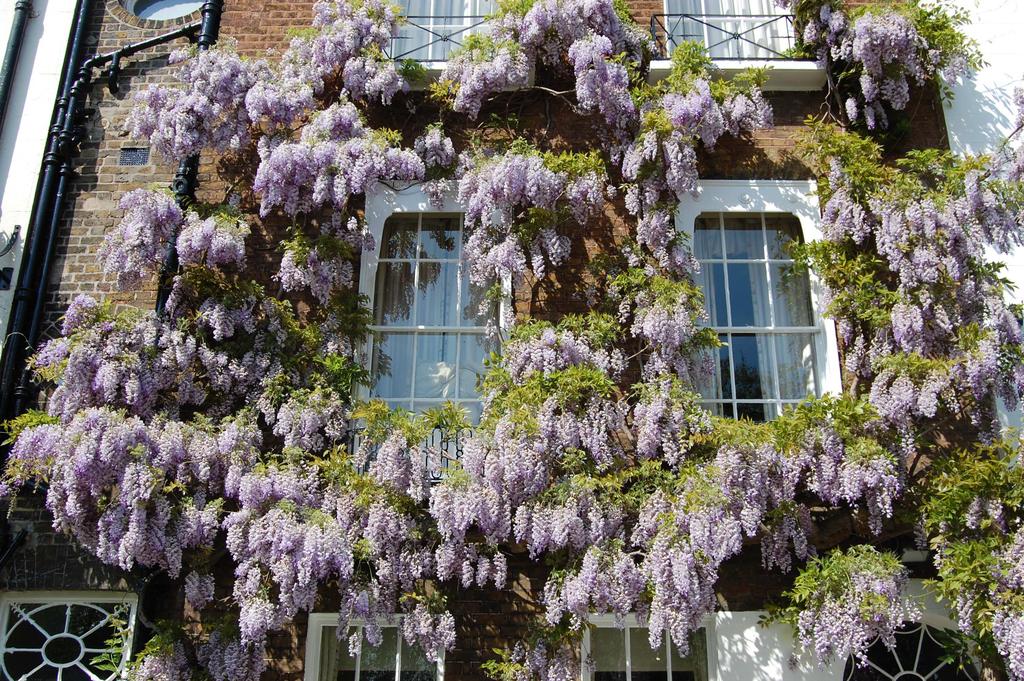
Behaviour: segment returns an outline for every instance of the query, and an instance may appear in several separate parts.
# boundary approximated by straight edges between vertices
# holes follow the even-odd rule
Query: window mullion
[[[359,637],[360,644],[358,650],[355,661],[355,670],[354,681],[360,681],[361,667],[361,657],[365,640],[362,626],[356,627],[356,633]]]
[[[400,631],[396,627],[396,643],[395,674],[395,681],[401,681],[401,655],[403,646]]]
[[[631,675],[632,667],[631,652],[630,639],[631,627],[627,626],[623,630],[624,638],[624,651],[626,671],[626,681],[632,681]]]

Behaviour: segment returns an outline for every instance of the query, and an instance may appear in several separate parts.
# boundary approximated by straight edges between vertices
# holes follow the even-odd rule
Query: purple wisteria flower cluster
[[[908,12],[886,7],[873,8],[858,14],[850,13],[842,3],[828,0],[803,9],[808,14],[801,38],[803,43],[815,51],[818,65],[837,75],[839,82],[835,85],[844,91],[844,110],[849,122],[862,121],[869,130],[888,128],[888,111],[903,111],[909,103],[912,83],[919,87],[939,76],[948,84],[956,84],[966,75],[977,60],[972,46],[962,38],[954,45],[948,41],[940,47],[928,42],[922,29],[947,28],[947,21],[955,26],[959,16],[916,9]],[[794,2],[779,3],[792,6]]]

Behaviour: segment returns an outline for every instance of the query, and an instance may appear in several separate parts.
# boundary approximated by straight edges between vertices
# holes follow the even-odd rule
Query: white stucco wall
[[[764,613],[756,611],[738,611],[734,612],[717,612],[714,616],[714,635],[709,637],[709,681],[838,681],[842,678],[843,665],[839,662],[823,668],[808,664],[791,667],[789,663],[793,648],[792,634],[789,626],[776,624],[764,627],[758,623]]]
[[[6,331],[37,180],[66,49],[75,5],[74,0],[33,0],[33,15],[28,21],[13,83],[0,142],[0,244],[4,244],[16,225],[22,226],[16,247],[0,260],[0,267],[14,267],[11,289],[0,292],[0,338],[6,339]],[[15,2],[0,2],[0,61],[10,33]]]
[[[993,151],[1013,130],[1016,111],[1012,101],[1014,90],[1024,86],[1024,8],[1019,0],[950,0],[952,4],[961,7],[971,15],[971,23],[965,27],[966,32],[978,42],[987,65],[963,83],[953,88],[955,98],[944,107],[951,149],[956,153],[977,154]],[[1012,296],[1016,302],[1024,302],[1024,253],[1019,250],[1008,257],[1001,256],[1007,266],[1005,274],[1017,287]],[[1014,413],[1001,412],[1005,425],[1022,427],[1021,408]]]

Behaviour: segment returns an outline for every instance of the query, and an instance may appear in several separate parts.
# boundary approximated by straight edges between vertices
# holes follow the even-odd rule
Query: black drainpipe
[[[10,418],[23,412],[32,396],[31,373],[25,362],[28,353],[38,343],[45,307],[49,274],[62,218],[65,197],[74,174],[73,162],[81,137],[80,117],[93,81],[93,70],[110,63],[108,83],[111,90],[116,91],[121,58],[182,37],[191,37],[202,28],[200,23],[192,24],[172,32],[123,47],[110,54],[93,56],[79,66],[81,49],[92,8],[92,0],[80,0],[60,97],[55,108],[54,120],[43,161],[42,175],[30,224],[30,240],[24,255],[9,328],[3,363],[3,380],[0,386],[0,418]]]
[[[198,184],[199,155],[193,155],[180,163],[171,187],[179,206],[184,210],[191,206],[195,201],[195,194]],[[223,0],[206,0],[201,9],[202,20],[198,41],[198,51],[206,51],[216,43],[219,35],[220,21],[223,8]],[[171,289],[174,277],[179,267],[176,245],[176,234],[169,241],[159,277],[155,312],[163,314]]]
[[[59,168],[58,141],[77,68],[80,61],[94,0],[78,0],[62,74],[59,96],[56,101],[46,148],[38,181],[33,209],[8,326],[3,358],[0,388],[0,420],[14,416],[14,387],[28,346],[26,340],[33,289],[41,264],[39,257],[47,245],[45,241],[46,233],[43,228],[57,184],[57,172]]]
[[[32,12],[32,0],[17,0],[14,9],[14,16],[0,73],[0,133],[2,131],[11,89],[16,71],[27,22]]]

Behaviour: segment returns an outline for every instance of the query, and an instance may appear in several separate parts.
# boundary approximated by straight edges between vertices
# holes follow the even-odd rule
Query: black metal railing
[[[399,35],[393,38],[388,56],[397,60],[407,59],[419,61],[447,61],[451,52],[462,45],[466,38],[473,33],[480,32],[486,25],[488,17],[483,15],[456,15],[451,16],[408,16],[399,30]]]
[[[434,483],[441,481],[446,473],[461,460],[465,441],[474,434],[472,429],[464,429],[451,433],[436,427],[431,433],[417,448],[417,453],[421,456],[430,481]],[[366,443],[362,438],[362,428],[347,431],[346,444],[360,462],[364,470],[368,468],[370,463],[376,458],[377,446]]]
[[[747,59],[758,60],[786,58],[787,51],[795,47],[796,42],[792,16],[767,14],[753,15],[701,14],[657,14],[652,16],[650,29],[652,38],[662,57],[668,58],[679,44],[689,41],[695,41],[703,44],[713,59],[720,60],[733,59],[740,60]]]

